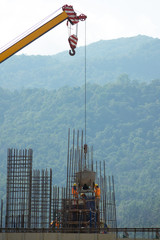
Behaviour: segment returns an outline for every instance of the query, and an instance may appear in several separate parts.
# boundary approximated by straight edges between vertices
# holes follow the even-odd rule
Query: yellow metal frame
[[[10,47],[5,50],[1,53],[0,54],[0,63],[1,63],[14,54],[32,42],[50,30],[56,26],[61,23],[68,18],[68,16],[66,12],[64,10],[63,12],[43,25],[26,36],[14,44]]]

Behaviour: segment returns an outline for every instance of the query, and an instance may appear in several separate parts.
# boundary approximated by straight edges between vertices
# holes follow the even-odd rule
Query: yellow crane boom
[[[63,12],[40,27],[32,32],[28,35],[17,42],[5,50],[1,53],[0,54],[0,63],[2,62],[20,50],[38,38],[56,26],[61,23],[68,18],[68,16],[66,12],[64,10]]]
[[[56,26],[61,23],[65,20],[67,19],[69,20],[71,24],[76,24],[80,21],[78,20],[85,20],[86,16],[82,14],[78,17],[76,13],[74,11],[72,6],[71,6],[66,5],[62,7],[63,11],[63,12],[54,18],[50,20],[35,30],[30,33],[26,36],[19,40],[15,43],[0,53],[0,63],[1,63],[14,54],[41,36],[52,29]]]

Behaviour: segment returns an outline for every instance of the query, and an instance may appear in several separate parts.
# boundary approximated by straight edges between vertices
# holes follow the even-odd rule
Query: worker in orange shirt
[[[55,229],[59,229],[59,222],[56,218],[55,227]]]
[[[77,184],[75,182],[72,188],[72,194],[74,198],[78,198]]]
[[[94,186],[95,190],[94,188],[95,195],[96,207],[97,210],[99,207],[100,196],[101,192],[100,189],[98,185],[99,184],[95,184],[95,188]]]
[[[55,229],[59,229],[59,222],[56,217],[56,220],[55,220],[50,223],[50,227],[55,227]]]

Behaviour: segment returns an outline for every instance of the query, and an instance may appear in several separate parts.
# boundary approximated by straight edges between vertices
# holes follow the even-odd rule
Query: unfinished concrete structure
[[[105,162],[101,163],[94,163],[93,158],[93,148],[89,149],[86,144],[83,144],[83,131],[77,131],[77,136],[73,130],[73,135],[71,140],[69,129],[68,136],[68,144],[67,167],[67,177],[66,188],[62,188],[62,194],[60,198],[61,204],[54,218],[59,220],[62,229],[66,229],[71,232],[75,232],[83,229],[83,232],[93,231],[100,231],[101,226],[103,228],[109,226],[113,228],[117,228],[116,219],[116,208],[115,201],[114,180],[113,176],[106,177]],[[100,199],[95,198],[94,188],[96,183],[97,183],[101,190],[101,194]],[[74,184],[77,186],[77,196],[75,197],[72,191],[72,188]]]

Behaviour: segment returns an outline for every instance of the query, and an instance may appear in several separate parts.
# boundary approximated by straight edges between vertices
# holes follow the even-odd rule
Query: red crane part
[[[71,49],[70,51],[69,49],[69,54],[72,56],[76,55],[75,54],[75,49],[78,41],[78,37],[74,34],[72,35],[68,38],[68,39]]]
[[[61,9],[67,13],[69,22],[73,25],[76,24],[78,24],[79,21],[85,21],[87,17],[86,15],[82,14],[81,13],[78,17],[77,15],[78,14],[74,11],[73,6],[69,5],[64,5]],[[78,40],[77,33],[75,34],[77,35],[73,34],[71,36],[71,31],[70,33],[70,35],[68,39],[71,49],[70,51],[69,49],[69,54],[72,56],[76,55],[75,54],[75,49],[77,45]],[[68,20],[67,22],[67,27],[68,25]],[[71,30],[71,29],[70,27],[70,32]]]
[[[77,13],[74,11],[73,6],[69,5],[71,6],[67,5],[64,5],[62,8],[62,10],[66,12],[68,16],[68,18],[72,25],[76,24],[80,21],[79,20],[83,21],[86,20],[87,16],[83,14],[81,14],[78,16],[77,17]]]
[[[73,25],[78,23],[79,21],[79,20],[76,13],[75,12],[73,8],[73,6],[64,5],[62,8],[62,10],[66,12],[68,16],[69,21],[70,19],[71,24],[73,24]]]
[[[71,49],[75,49],[78,41],[78,37],[74,34],[72,35],[71,35],[68,39]]]
[[[78,19],[82,21],[86,20],[87,16],[83,14],[82,14],[78,16]]]

